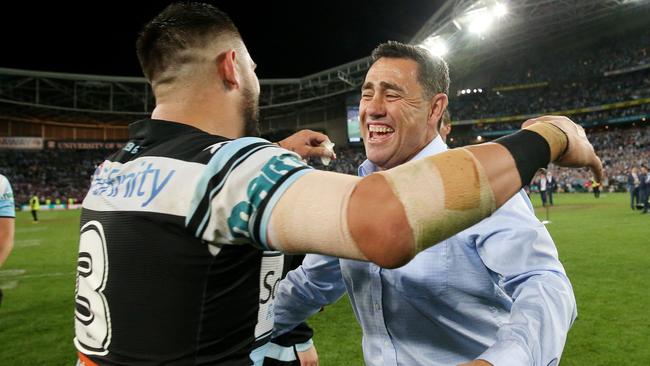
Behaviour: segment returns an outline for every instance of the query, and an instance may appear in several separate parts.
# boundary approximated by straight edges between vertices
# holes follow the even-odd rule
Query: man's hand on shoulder
[[[311,130],[306,129],[297,132],[278,143],[278,145],[285,149],[296,152],[298,154],[304,159],[311,157],[326,157],[334,159],[336,158],[334,152],[321,145],[322,143],[330,141],[327,135]]]

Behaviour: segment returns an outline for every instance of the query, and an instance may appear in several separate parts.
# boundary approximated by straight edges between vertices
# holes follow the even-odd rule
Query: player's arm
[[[552,161],[559,165],[576,167],[589,166],[600,179],[603,167],[580,126],[563,117],[542,117],[524,125],[526,129],[491,143],[452,150],[448,152],[406,164],[362,179],[328,172],[314,172],[301,176],[286,190],[273,209],[267,231],[268,245],[284,252],[313,252],[355,259],[369,260],[383,267],[398,267],[405,264],[419,252],[471,226],[489,215],[504,203],[532,178],[537,170]]]
[[[5,262],[11,251],[13,247],[14,241],[14,221],[15,221],[13,217],[0,217],[0,267]]]

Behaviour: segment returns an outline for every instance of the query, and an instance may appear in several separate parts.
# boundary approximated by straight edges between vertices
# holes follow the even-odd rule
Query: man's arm
[[[557,250],[548,232],[535,216],[530,202],[523,192],[513,198],[490,218],[473,227],[471,235],[477,235],[475,239],[477,250],[486,267],[496,274],[500,280],[498,284],[504,295],[513,299],[510,318],[499,330],[497,334],[498,341],[477,358],[485,360],[495,365],[547,365],[559,362],[569,329],[578,313],[571,284],[558,257]]]
[[[0,265],[1,267],[8,257],[13,247],[14,241],[14,221],[15,221],[13,217],[0,217]]]
[[[322,255],[308,254],[303,261],[302,265],[289,273],[279,284],[276,295],[274,306],[274,336],[282,335],[308,319],[312,315],[318,312],[322,307],[337,302],[345,293],[346,289],[342,277],[338,258]]]
[[[523,183],[530,181],[537,170],[552,161],[564,166],[589,166],[600,179],[602,172],[602,165],[590,145],[581,127],[563,117],[540,117],[535,124],[528,123],[527,129],[492,143],[453,150],[360,179],[324,172],[315,172],[301,176],[285,191],[273,209],[267,229],[267,245],[285,252],[312,252],[371,261],[383,267],[398,267],[406,263],[421,250],[471,226],[488,216],[521,188]]]

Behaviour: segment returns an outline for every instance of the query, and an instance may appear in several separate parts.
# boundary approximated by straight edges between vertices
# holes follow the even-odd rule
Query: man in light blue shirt
[[[308,254],[301,267],[289,273],[279,286],[275,308],[275,327],[277,335],[284,333],[316,312],[323,306],[335,302],[347,291],[356,316],[363,330],[363,351],[366,364],[371,366],[454,365],[554,365],[559,362],[568,331],[577,314],[572,287],[558,258],[558,253],[548,232],[535,216],[530,202],[523,190],[491,216],[472,227],[420,253],[407,265],[394,270],[382,269],[371,263]],[[373,63],[363,84],[360,115],[367,159],[358,169],[361,176],[445,151],[447,147],[437,132],[437,123],[446,109],[449,78],[446,63],[413,46],[391,42],[380,45],[373,53]]]

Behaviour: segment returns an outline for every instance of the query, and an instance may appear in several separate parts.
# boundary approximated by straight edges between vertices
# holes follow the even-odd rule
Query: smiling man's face
[[[408,161],[427,145],[437,134],[435,123],[429,123],[431,107],[431,101],[424,99],[423,89],[418,82],[418,65],[415,61],[404,58],[390,58],[382,57],[373,64],[367,74],[362,89],[362,97],[360,103],[360,119],[367,158],[381,170],[389,169]]]

